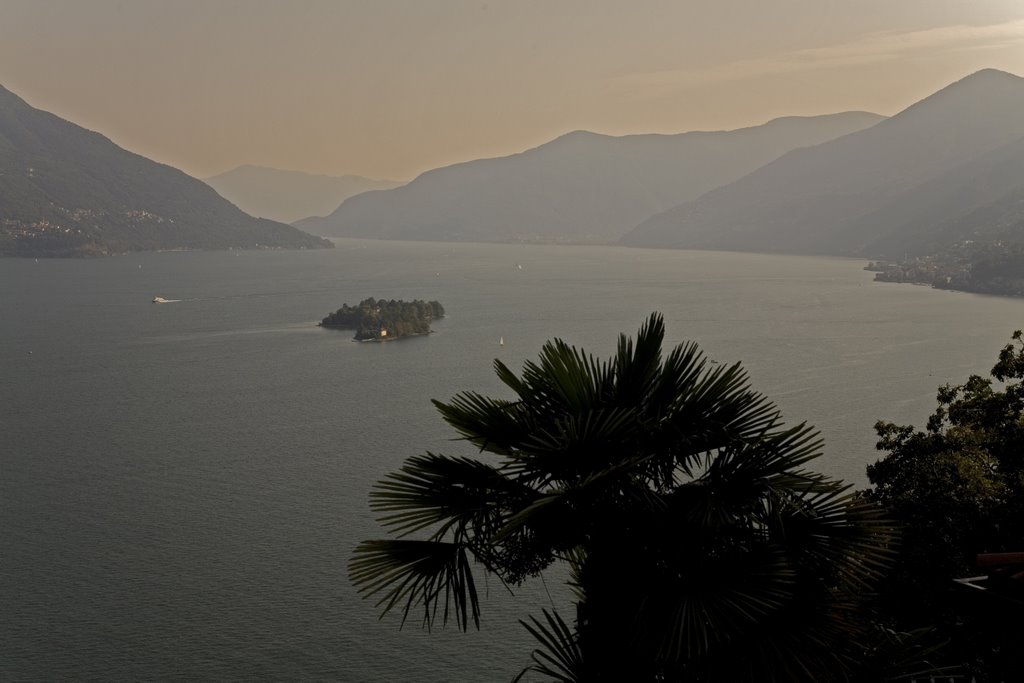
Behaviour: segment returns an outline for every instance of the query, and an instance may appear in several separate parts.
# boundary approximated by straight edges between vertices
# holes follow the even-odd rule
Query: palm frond
[[[756,439],[777,426],[779,422],[778,409],[764,396],[750,389],[748,376],[738,362],[730,367],[719,366],[702,374],[697,381],[680,387],[666,419],[674,429],[676,437],[686,439],[690,434],[697,436],[704,434],[716,436],[720,439],[723,434],[735,439]]]
[[[777,523],[785,532],[786,542],[802,565],[817,572],[821,576],[830,576],[835,585],[848,592],[859,593],[870,590],[879,577],[891,566],[894,558],[897,538],[895,528],[878,506],[858,499],[845,492],[845,487],[840,487],[836,491],[786,500],[781,504]]]
[[[392,473],[376,485],[370,496],[372,510],[388,513],[379,519],[388,528],[401,537],[428,528],[433,528],[432,539],[439,540],[454,527],[460,531],[469,530],[478,536],[488,536],[501,526],[506,509],[513,507],[516,499],[531,494],[532,490],[507,477],[497,468],[473,459],[452,457],[429,453],[409,458],[399,471]]]
[[[571,484],[627,459],[634,450],[631,446],[642,434],[635,410],[628,408],[601,408],[570,415],[541,424],[535,424],[528,438],[523,441],[521,448],[510,457],[509,469],[529,480],[533,486],[542,487],[550,483]]]
[[[442,416],[463,438],[476,446],[482,451],[506,456],[515,449],[523,438],[522,426],[516,404],[510,401],[485,397],[475,392],[463,392],[454,397],[447,403],[435,399],[431,401]]]
[[[525,668],[512,680],[516,683],[528,672],[538,673],[560,683],[577,683],[584,680],[584,663],[577,636],[556,611],[543,609],[546,624],[531,615],[528,622],[520,619],[520,623],[542,646],[534,650],[531,656],[534,664]]]
[[[380,595],[376,605],[383,608],[382,615],[396,608],[401,611],[403,626],[413,608],[418,606],[423,608],[423,625],[429,629],[436,621],[438,608],[442,607],[442,624],[446,624],[453,614],[458,627],[464,631],[468,629],[470,618],[479,629],[480,608],[474,577],[470,566],[466,547],[458,543],[396,539],[363,541],[358,545],[349,564],[349,578],[364,597]]]
[[[493,367],[499,380],[514,391],[518,395],[524,395],[528,390],[527,385],[504,363],[499,359],[495,358],[493,362]]]
[[[745,491],[760,496],[766,488],[789,488],[802,491],[832,491],[835,484],[826,476],[802,470],[802,466],[820,456],[823,442],[818,432],[803,424],[791,428],[763,435],[755,441],[738,441],[714,453],[714,457],[707,457],[704,463],[692,460],[686,465],[703,464],[703,471],[699,479],[718,493],[720,497],[728,496],[730,491],[741,494]],[[686,469],[692,474],[694,469]]]
[[[661,370],[661,349],[665,332],[663,316],[655,312],[644,322],[638,332],[635,343],[625,335],[620,335],[617,351],[612,363],[615,381],[615,393],[618,401],[640,403],[650,394],[650,390],[657,380]]]

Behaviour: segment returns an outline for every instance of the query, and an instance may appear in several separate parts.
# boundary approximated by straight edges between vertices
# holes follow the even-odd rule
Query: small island
[[[437,301],[416,300],[409,302],[401,300],[377,300],[371,297],[352,307],[346,304],[336,311],[327,315],[318,325],[322,327],[346,329],[356,329],[354,339],[358,341],[386,341],[409,336],[429,334],[431,320],[444,317],[444,307]]]

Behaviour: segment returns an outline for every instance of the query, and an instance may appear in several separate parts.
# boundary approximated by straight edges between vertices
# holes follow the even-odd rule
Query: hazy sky
[[[35,105],[103,133],[127,148],[203,178],[244,162],[321,173],[407,179],[426,169],[463,160],[520,151],[575,128],[615,134],[737,128],[788,114],[810,115],[855,109],[891,114],[952,81],[988,66],[1024,75],[1024,0],[562,0],[365,0],[0,0],[0,83]]]

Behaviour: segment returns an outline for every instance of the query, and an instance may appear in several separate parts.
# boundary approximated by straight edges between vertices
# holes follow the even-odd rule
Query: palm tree
[[[480,624],[476,568],[514,587],[559,561],[568,564],[576,601],[573,627],[555,612],[524,624],[542,643],[529,670],[560,680],[822,681],[851,679],[870,627],[860,618],[860,602],[888,561],[892,531],[873,506],[851,497],[843,484],[802,467],[820,454],[821,438],[808,426],[783,427],[777,407],[751,389],[740,365],[710,365],[694,343],[681,344],[663,358],[664,319],[654,313],[639,330],[635,342],[622,335],[615,356],[601,361],[557,339],[544,344],[538,362],[526,362],[520,376],[496,359],[494,370],[515,396],[507,400],[465,391],[448,402],[433,401],[445,420],[481,452],[481,459],[429,453],[411,458],[371,492],[371,504],[395,538],[361,542],[350,563],[350,578],[365,596],[375,596],[382,611],[421,612],[425,627],[452,618],[461,629]]]

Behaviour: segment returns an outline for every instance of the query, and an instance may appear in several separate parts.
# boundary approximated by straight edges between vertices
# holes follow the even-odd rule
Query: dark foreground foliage
[[[973,375],[962,385],[940,387],[937,398],[938,406],[923,432],[911,426],[880,422],[875,426],[879,436],[878,448],[888,454],[867,470],[874,488],[864,493],[866,498],[884,505],[903,528],[903,542],[896,566],[886,583],[883,604],[891,622],[902,627],[931,623],[950,644],[942,650],[946,661],[962,666],[977,682],[1021,680],[1024,670],[1024,630],[1019,619],[1024,602],[989,600],[955,584],[954,579],[985,573],[975,563],[979,553],[1024,551],[1024,347],[1020,331],[1016,331],[1012,343],[1003,348],[989,378]]]
[[[496,359],[495,372],[511,393],[509,399],[464,392],[447,402],[434,401],[445,420],[481,453],[475,458],[428,453],[413,457],[377,485],[370,500],[392,538],[361,542],[350,563],[350,577],[364,595],[376,598],[382,610],[419,615],[425,626],[453,619],[462,630],[479,623],[481,607],[477,587],[481,571],[515,587],[556,563],[567,563],[576,600],[565,612],[546,612],[524,624],[541,644],[525,672],[565,681],[877,681],[893,670],[914,670],[912,636],[876,628],[867,617],[864,603],[889,561],[894,532],[875,504],[850,495],[843,484],[804,467],[820,454],[820,436],[806,425],[785,427],[775,406],[750,388],[741,365],[709,365],[695,343],[682,344],[663,356],[664,321],[656,313],[641,327],[635,341],[622,335],[615,356],[602,361],[559,340],[549,341],[519,375]]]

